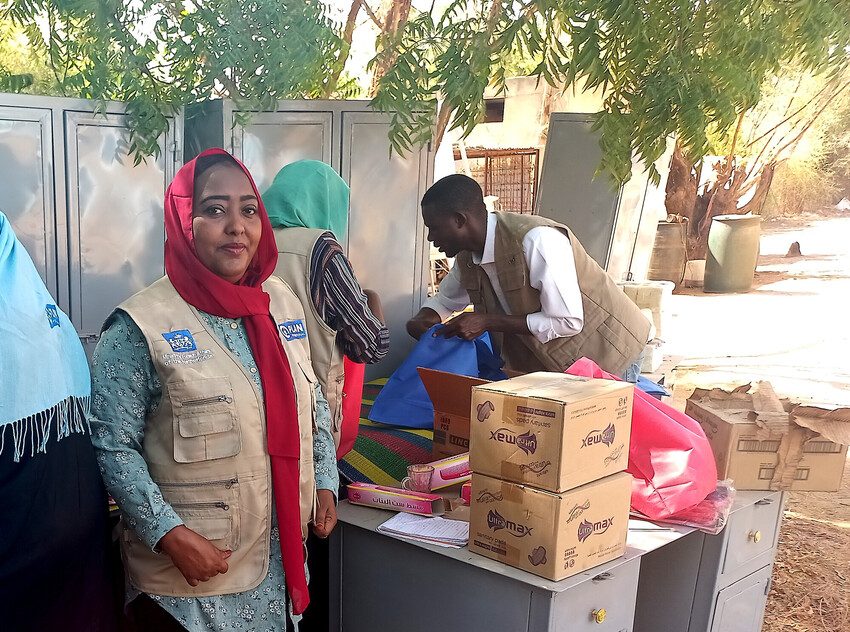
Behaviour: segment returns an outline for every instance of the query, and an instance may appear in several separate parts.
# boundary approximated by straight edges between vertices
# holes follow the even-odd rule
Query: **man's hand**
[[[318,506],[312,528],[315,535],[323,539],[328,537],[335,527],[337,522],[337,518],[334,495],[331,490],[323,489],[317,490]]]
[[[490,318],[487,314],[471,313],[463,313],[448,321],[443,327],[438,329],[434,335],[447,338],[458,337],[468,340],[473,340],[482,334],[490,328]]]
[[[406,328],[409,335],[417,340],[429,329],[433,326],[441,322],[440,316],[431,308],[423,307],[416,315],[407,322]]]
[[[458,337],[468,340],[473,340],[486,331],[525,335],[529,334],[526,316],[522,315],[488,314],[473,312],[465,312],[448,321],[444,327],[438,329],[434,335],[448,338],[453,337]]]
[[[184,525],[180,525],[168,532],[159,542],[159,548],[170,557],[189,585],[197,586],[200,582],[204,582],[219,574],[227,572],[228,568],[227,560],[231,554],[231,550],[221,550],[216,547],[208,540]]]

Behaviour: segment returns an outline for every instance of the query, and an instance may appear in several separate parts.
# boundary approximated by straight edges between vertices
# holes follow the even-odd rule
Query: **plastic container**
[[[761,232],[761,215],[721,215],[713,218],[708,238],[705,274],[703,290],[708,293],[734,293],[747,292],[751,289],[758,258]]]

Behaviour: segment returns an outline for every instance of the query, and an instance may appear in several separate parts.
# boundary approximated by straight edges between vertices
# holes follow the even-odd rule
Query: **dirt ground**
[[[833,212],[764,222],[761,252],[753,290],[746,294],[710,295],[694,289],[676,293],[671,300],[669,327],[664,333],[668,355],[681,358],[671,377],[675,405],[682,405],[695,386],[735,386],[758,380],[769,380],[781,397],[828,406],[850,406],[850,214]],[[792,493],[787,504],[763,632],[850,632],[850,466],[848,462],[840,493]],[[801,256],[785,256],[794,241],[800,242]]]

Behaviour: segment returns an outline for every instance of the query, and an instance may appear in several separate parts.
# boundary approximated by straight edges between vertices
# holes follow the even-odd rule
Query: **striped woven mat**
[[[420,430],[374,423],[368,420],[368,415],[375,398],[387,381],[387,377],[365,383],[359,433],[352,451],[339,462],[339,471],[350,482],[362,482],[382,485],[397,486],[405,476],[408,465],[418,463],[426,463],[433,460],[431,455],[433,434],[432,430]]]

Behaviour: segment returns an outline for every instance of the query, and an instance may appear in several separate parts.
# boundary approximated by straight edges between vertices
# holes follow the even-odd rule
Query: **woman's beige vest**
[[[295,292],[303,304],[309,336],[310,350],[313,368],[328,402],[331,414],[333,441],[338,447],[341,427],[344,376],[344,361],[343,354],[336,342],[336,333],[319,315],[312,300],[310,272],[312,254],[317,241],[327,230],[296,227],[274,229],[279,255],[278,262],[275,274],[282,278]]]
[[[264,402],[249,373],[206,325],[197,311],[180,297],[166,276],[118,306],[135,321],[145,336],[162,388],[161,403],[146,421],[142,452],[151,476],[168,502],[189,528],[208,538],[218,548],[232,550],[228,571],[192,588],[167,555],[152,551],[122,520],[121,551],[130,582],[145,593],[174,596],[207,596],[242,592],[257,586],[268,573],[272,503],[270,460],[267,452]],[[300,439],[300,501],[303,539],[314,511],[316,495],[313,456],[313,426],[316,382],[310,359],[306,325],[300,301],[283,281],[271,276],[262,287],[271,296],[271,311],[290,365],[296,393]]]
[[[574,336],[554,339],[544,344],[532,335],[492,335],[508,368],[521,372],[544,371],[562,372],[583,355],[593,360],[604,370],[619,375],[639,357],[647,342],[651,325],[637,307],[586,252],[578,240],[567,227],[542,217],[496,211],[495,264],[498,278],[512,315],[525,315],[541,311],[540,293],[529,283],[529,271],[522,245],[525,235],[532,229],[539,226],[554,227],[568,236],[572,247],[578,282],[582,297],[584,320],[583,330]],[[465,251],[458,254],[455,265],[460,273],[461,284],[466,288],[476,311],[486,313],[504,313],[485,271],[472,262],[471,252]]]

